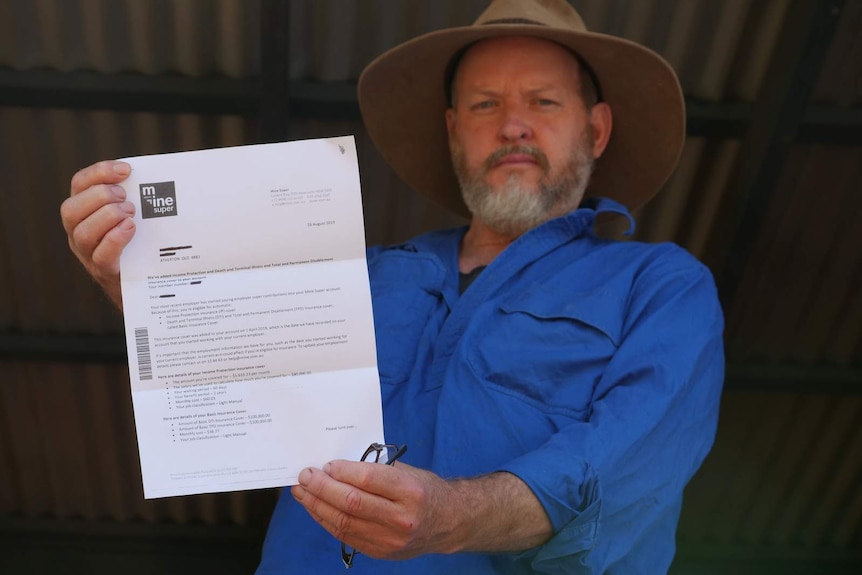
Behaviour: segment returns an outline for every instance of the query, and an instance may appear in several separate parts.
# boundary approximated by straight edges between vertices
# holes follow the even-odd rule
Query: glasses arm
[[[392,455],[387,458],[386,465],[392,465],[407,452],[407,445],[383,444],[375,442],[371,444],[361,457],[360,461],[365,462],[367,458],[371,453],[375,453],[375,462],[379,462],[380,456],[383,451],[387,449],[387,454],[394,449]],[[352,568],[354,559],[357,552],[354,548],[350,548],[342,542],[341,545],[341,556],[344,566],[348,569]]]

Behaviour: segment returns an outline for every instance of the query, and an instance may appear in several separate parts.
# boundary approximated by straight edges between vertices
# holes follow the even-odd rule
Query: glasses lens
[[[385,446],[381,444],[374,443],[369,446],[364,453],[360,460],[362,463],[367,461],[376,463],[379,462],[380,456],[382,450]]]

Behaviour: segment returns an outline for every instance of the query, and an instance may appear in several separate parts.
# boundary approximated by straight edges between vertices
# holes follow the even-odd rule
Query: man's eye
[[[557,105],[557,102],[552,100],[543,98],[540,98],[535,101],[536,105],[544,107],[545,106],[553,106]]]
[[[495,102],[490,100],[487,100],[478,102],[471,107],[475,110],[485,110],[493,108],[495,106]]]

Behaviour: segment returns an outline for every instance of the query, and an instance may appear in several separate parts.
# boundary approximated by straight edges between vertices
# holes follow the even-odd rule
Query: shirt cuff
[[[515,557],[517,562],[528,561],[537,573],[571,573],[571,564],[580,562],[593,547],[598,534],[602,505],[602,491],[598,476],[593,468],[584,461],[573,461],[569,458],[555,458],[539,457],[535,452],[514,460],[499,470],[515,474],[531,489],[545,510],[555,532],[550,540],[541,546],[524,552]],[[561,464],[564,460],[567,468],[565,473]]]

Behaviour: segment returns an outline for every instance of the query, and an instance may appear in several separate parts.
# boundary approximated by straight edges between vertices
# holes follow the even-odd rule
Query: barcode
[[[135,334],[137,358],[138,362],[139,380],[152,380],[152,374],[151,354],[147,328],[135,328],[134,332]]]

